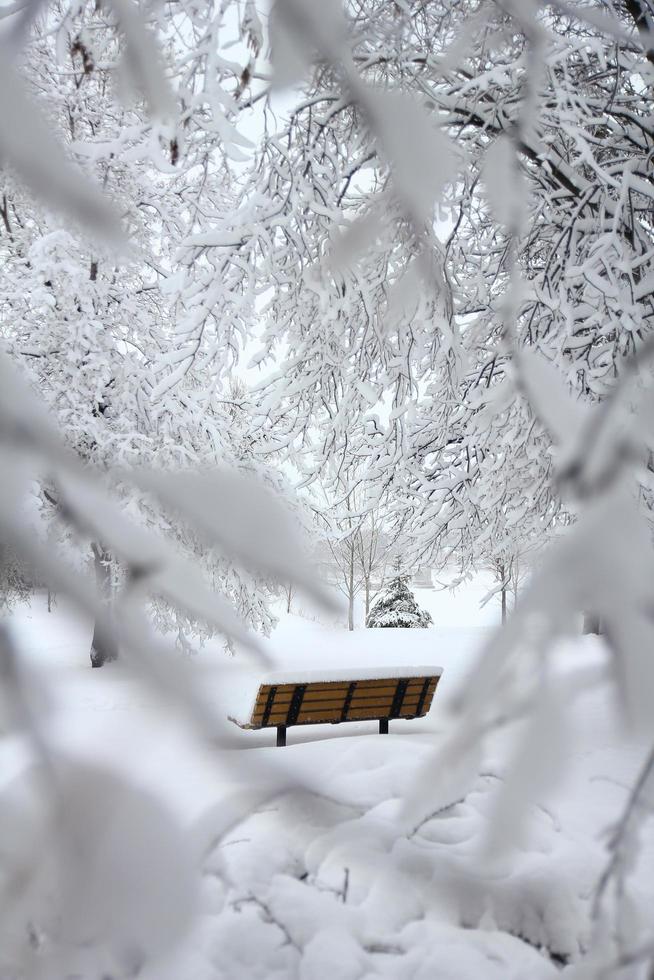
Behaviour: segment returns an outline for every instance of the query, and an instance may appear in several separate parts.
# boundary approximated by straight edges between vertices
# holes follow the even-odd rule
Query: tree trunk
[[[583,634],[593,634],[600,635],[602,631],[601,628],[601,620],[598,614],[592,613],[584,613]]]
[[[94,627],[90,656],[92,667],[101,667],[106,663],[117,659],[118,651],[113,637],[107,635],[106,631],[100,622],[96,620]],[[100,600],[108,607],[111,594],[111,579],[109,562],[110,554],[94,543],[92,547],[97,589]]]
[[[367,625],[368,618],[370,609],[370,581],[369,577],[366,577],[365,582],[365,624]]]
[[[350,558],[348,585],[348,630],[353,632],[354,628],[354,554],[352,550]]]
[[[502,624],[506,624],[507,614],[507,579],[504,563],[499,563],[498,566],[497,573],[501,583],[501,620]]]

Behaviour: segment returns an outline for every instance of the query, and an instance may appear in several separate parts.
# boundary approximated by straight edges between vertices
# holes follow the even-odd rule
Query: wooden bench
[[[244,723],[231,719],[243,729],[277,728],[277,746],[286,746],[286,730],[293,726],[375,720],[379,721],[379,734],[388,734],[389,721],[393,719],[411,719],[425,716],[429,712],[434,694],[442,672],[441,667],[420,667],[371,670],[303,674],[302,680],[289,680],[287,675],[272,677],[260,685],[249,720]]]

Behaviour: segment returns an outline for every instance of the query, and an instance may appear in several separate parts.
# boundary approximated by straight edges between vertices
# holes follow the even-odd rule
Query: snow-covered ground
[[[429,767],[430,757],[447,734],[445,708],[499,615],[496,603],[477,609],[486,583],[475,583],[461,596],[418,589],[417,600],[432,613],[436,627],[426,630],[344,630],[325,623],[297,599],[265,646],[275,670],[440,665],[445,669],[429,717],[411,722],[392,721],[390,736],[378,736],[374,722],[290,729],[286,749],[273,748],[274,731],[242,731],[233,725],[233,748],[224,752],[199,743],[179,714],[130,681],[118,663],[93,672],[87,663],[91,624],[78,622],[60,601],[49,615],[42,596],[16,611],[12,621],[22,654],[43,683],[47,735],[63,752],[112,767],[163,799],[194,849],[203,871],[198,914],[182,944],[137,972],[142,980],[287,980],[371,980],[375,977],[421,980],[517,980],[572,975],[579,957],[594,943],[590,913],[593,890],[606,858],[606,830],[619,814],[646,748],[623,739],[606,693],[595,688],[583,694],[569,741],[568,764],[546,799],[532,801],[524,833],[498,861],[482,861],[481,853],[497,796],[513,751],[516,727],[494,738],[474,780],[458,793],[456,781]],[[213,710],[222,717],[238,711],[255,690],[262,671],[237,656],[229,660],[216,643],[183,663]],[[646,910],[654,899],[654,840],[645,838],[637,872],[638,905]],[[591,664],[605,657],[600,640],[583,638],[561,650],[560,671],[581,659]],[[416,823],[408,822],[401,805],[420,779],[427,799],[433,786],[434,808]],[[0,755],[1,789],[19,776],[26,758],[9,742]]]

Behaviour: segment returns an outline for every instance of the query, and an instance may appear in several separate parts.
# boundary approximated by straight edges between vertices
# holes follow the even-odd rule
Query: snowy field
[[[418,602],[432,613],[436,627],[426,630],[345,630],[326,623],[296,599],[292,615],[280,612],[280,625],[265,645],[275,670],[438,665],[445,669],[429,717],[412,722],[392,721],[390,736],[378,736],[374,722],[290,729],[286,749],[274,748],[274,730],[251,732],[229,726],[234,748],[221,752],[200,744],[178,717],[128,680],[118,663],[93,672],[88,665],[90,624],[77,622],[60,601],[49,615],[42,595],[14,613],[13,626],[24,655],[42,680],[46,732],[61,750],[95,764],[104,761],[165,800],[202,867],[202,882],[193,929],[176,947],[136,973],[97,963],[97,952],[82,951],[75,962],[81,974],[84,956],[94,956],[92,976],[137,977],[147,980],[370,980],[374,977],[420,980],[501,980],[576,976],[580,954],[593,950],[601,958],[601,937],[593,933],[591,909],[594,888],[606,860],[606,831],[619,815],[646,748],[621,736],[612,706],[603,690],[591,689],[580,698],[574,731],[568,732],[568,764],[545,799],[532,802],[522,835],[496,860],[483,860],[488,824],[519,733],[515,726],[493,741],[473,780],[438,772],[429,759],[447,733],[447,705],[499,615],[496,602],[478,610],[485,583],[476,583],[461,595],[417,589]],[[197,657],[183,661],[214,711],[222,717],[238,712],[254,692],[262,672],[237,656],[228,660],[218,645],[207,645]],[[562,677],[581,661],[592,666],[605,656],[596,638],[582,638],[559,651]],[[640,909],[654,901],[654,840],[646,839],[635,876]],[[2,750],[2,785],[18,784],[27,759],[13,743]],[[401,805],[419,781],[422,791],[424,816],[408,819]]]

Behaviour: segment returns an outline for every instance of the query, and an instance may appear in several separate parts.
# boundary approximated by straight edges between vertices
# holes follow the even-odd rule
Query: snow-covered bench
[[[412,719],[426,715],[430,709],[434,693],[442,673],[442,667],[411,667],[399,667],[287,674],[269,675],[260,685],[248,721],[233,720],[243,729],[277,728],[277,746],[286,745],[286,729],[292,726],[372,720],[379,720],[379,734],[388,734],[389,719]]]

